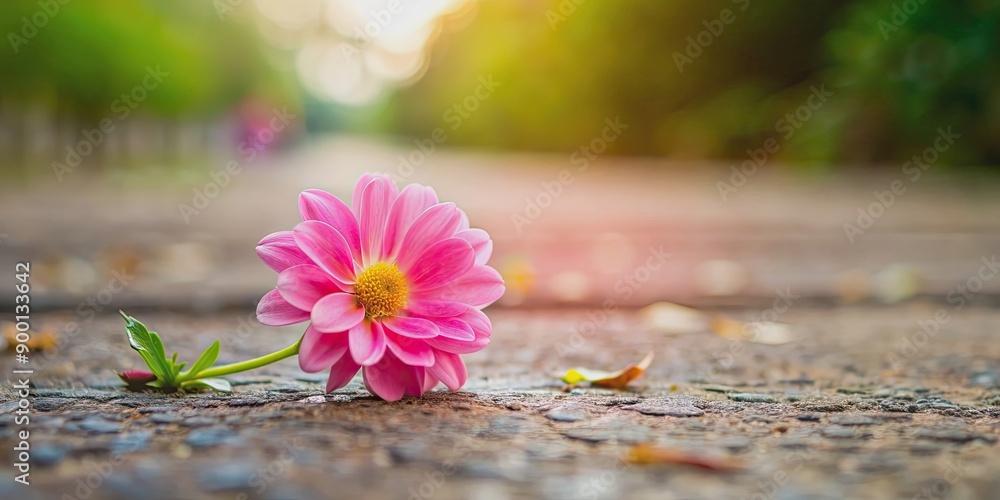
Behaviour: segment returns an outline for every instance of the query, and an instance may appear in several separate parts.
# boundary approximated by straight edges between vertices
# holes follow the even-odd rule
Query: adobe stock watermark
[[[119,123],[126,120],[139,105],[148,98],[149,93],[159,87],[169,75],[157,65],[154,69],[151,65],[146,67],[146,73],[140,82],[111,103],[110,108],[112,115],[102,119],[94,129],[84,129],[81,133],[82,139],[75,144],[66,146],[63,162],[55,161],[51,164],[54,174],[60,182],[64,181],[64,176],[70,174],[80,165],[84,158],[89,156],[102,145],[106,138],[116,131],[115,117]]]
[[[587,344],[587,339],[593,335],[618,311],[620,303],[628,300],[659,271],[672,255],[663,249],[663,245],[646,249],[648,254],[643,265],[624,275],[613,285],[613,295],[602,302],[600,308],[588,310],[585,314],[586,320],[575,327],[567,342],[561,342],[557,347],[557,352],[561,359],[583,348]]]
[[[425,480],[415,487],[408,488],[408,500],[428,500],[435,497],[440,490],[445,486],[447,479],[457,473],[459,464],[463,463],[478,447],[474,439],[468,436],[463,436],[461,440],[457,441],[452,447],[450,458],[441,463],[440,467],[433,471],[424,473]]]
[[[371,45],[372,41],[382,33],[385,28],[387,28],[396,15],[400,14],[404,9],[398,0],[391,0],[385,6],[385,8],[372,10],[368,12],[369,21],[360,27],[355,27],[353,39],[349,42],[345,41],[340,43],[339,48],[347,61],[353,61],[354,57],[360,54],[363,49]]]
[[[811,461],[820,451],[810,448],[805,449],[793,450],[786,453],[781,463],[781,467],[772,474],[770,478],[756,482],[756,491],[749,496],[740,497],[743,500],[770,500],[776,498],[780,488],[789,483],[794,474],[801,472],[807,462]]]
[[[548,9],[545,13],[546,18],[549,23],[552,30],[555,31],[559,25],[567,20],[570,16],[576,12],[577,7],[578,7],[587,1],[585,0],[561,0],[555,9]]]
[[[911,498],[914,500],[936,500],[948,498],[952,492],[952,488],[962,480],[967,474],[967,465],[959,455],[951,455],[946,457],[943,464],[944,474],[939,478],[934,479],[929,486],[922,488],[920,492]]]
[[[84,500],[101,497],[103,495],[94,495],[110,477],[116,467],[123,463],[127,454],[137,451],[142,446],[140,442],[133,440],[122,449],[111,452],[108,459],[97,462],[92,459],[84,459],[84,469],[89,471],[75,481],[76,488],[71,493],[64,493],[60,496],[60,500]]]
[[[866,231],[894,205],[898,198],[904,195],[908,189],[902,179],[896,179],[890,183],[887,190],[875,190],[873,193],[875,200],[866,207],[859,207],[856,223],[850,221],[843,223],[843,230],[849,242],[853,244],[860,237],[864,235]],[[927,148],[919,155],[915,155],[902,166],[902,171],[907,177],[911,183],[917,182],[922,176],[940,157],[944,153],[950,149],[960,135],[952,132],[952,127],[937,129],[938,135],[934,140],[932,146]]]
[[[793,293],[789,286],[784,289],[775,289],[775,297],[770,308],[763,310],[760,314],[753,317],[747,322],[743,334],[743,338],[739,340],[731,340],[724,351],[714,351],[712,355],[716,362],[700,370],[695,378],[708,382],[718,381],[718,368],[725,370],[730,369],[738,359],[746,355],[747,351],[744,340],[752,342],[759,338],[761,329],[764,324],[777,322],[782,314],[786,313],[801,296]]]
[[[249,475],[247,481],[247,485],[254,489],[254,494],[258,496],[263,494],[268,488],[270,484],[288,472],[288,469],[295,463],[296,455],[304,449],[300,438],[295,438],[290,441],[283,442],[283,447],[281,453],[274,459],[270,461],[265,465],[259,467],[256,471]],[[237,500],[249,500],[254,497],[244,492],[237,495]]]
[[[814,112],[820,110],[835,92],[825,90],[825,85],[810,87],[811,92],[804,103],[775,122],[774,128],[777,133],[781,134],[781,141],[773,136],[766,139],[760,148],[747,150],[748,159],[739,166],[732,165],[728,181],[716,181],[716,187],[723,202],[727,202],[730,195],[735,193],[746,184],[751,177],[757,173],[759,168],[765,165],[773,155],[780,151],[782,142],[790,140],[803,125],[814,116]]]
[[[8,39],[15,54],[19,52],[20,48],[36,37],[41,29],[48,25],[49,22],[58,15],[61,10],[62,6],[68,4],[70,0],[40,0],[37,4],[39,9],[30,16],[24,16],[21,20],[21,28],[20,32],[16,32],[12,31],[8,33]]]
[[[541,183],[541,190],[533,197],[525,197],[525,208],[519,213],[511,213],[511,220],[518,234],[522,234],[524,226],[529,225],[542,215],[542,211],[548,207],[563,194],[564,190],[576,180],[572,169],[567,168],[560,171],[556,178]],[[605,125],[600,134],[584,145],[575,150],[569,157],[569,162],[576,167],[576,173],[585,172],[600,154],[604,153],[609,145],[618,139],[629,126],[621,121],[617,115],[614,119],[608,118],[604,121]]]
[[[684,72],[684,66],[692,63],[703,54],[706,49],[712,45],[714,41],[724,33],[726,27],[736,21],[736,14],[732,9],[726,8],[721,10],[716,18],[701,22],[705,29],[695,35],[686,37],[687,44],[683,52],[673,51],[672,58],[680,74]],[[749,7],[750,0],[731,0],[738,8],[741,13]]]
[[[615,459],[613,463],[598,474],[591,476],[579,486],[578,491],[580,497],[590,499],[597,499],[607,497],[616,483],[618,482],[619,478],[631,465],[627,453],[623,451],[619,451],[615,453]]]
[[[494,80],[492,73],[488,76],[479,76],[475,87],[472,92],[445,109],[442,115],[442,119],[451,131],[457,131],[503,84]],[[398,163],[396,172],[390,174],[398,182],[408,179],[414,171],[435,154],[437,148],[449,139],[448,130],[444,127],[435,127],[427,138],[413,140],[415,147],[407,154],[397,156]]]
[[[36,351],[32,360],[36,365],[36,370],[43,370],[52,361],[65,361],[65,356],[59,352],[65,345],[67,341],[80,335],[84,327],[94,321],[99,313],[115,309],[112,305],[116,296],[120,295],[137,277],[133,274],[129,274],[128,269],[112,270],[104,286],[80,302],[74,310],[76,319],[68,322],[63,328],[62,332],[58,337],[58,350],[49,349]]]
[[[272,109],[272,115],[267,128],[259,130],[255,136],[240,143],[237,148],[240,158],[236,160],[230,160],[223,169],[212,171],[209,175],[210,181],[199,188],[192,189],[194,193],[190,203],[181,203],[177,206],[179,213],[186,224],[190,224],[193,217],[200,215],[223,190],[228,187],[234,178],[243,172],[243,167],[253,162],[261,152],[265,150],[297,116],[289,112],[286,107]]]
[[[947,325],[952,319],[952,313],[960,311],[982,290],[984,285],[1000,274],[1000,262],[997,258],[997,254],[993,254],[988,258],[983,256],[976,274],[972,275],[963,282],[956,285],[945,294],[946,303],[952,304],[951,311],[944,307],[938,308],[931,318],[916,320],[920,330],[908,336],[903,336],[896,350],[887,354],[886,358],[894,370],[900,370],[934,339],[943,326]]]
[[[888,41],[891,33],[898,31],[909,19],[914,14],[919,10],[920,6],[925,4],[928,0],[905,0],[898,4],[894,3],[891,10],[891,14],[888,22],[880,18],[876,24],[884,40]]]

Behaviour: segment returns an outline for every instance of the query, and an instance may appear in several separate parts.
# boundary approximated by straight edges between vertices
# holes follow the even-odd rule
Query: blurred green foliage
[[[503,85],[449,134],[449,144],[503,148],[568,151],[580,148],[600,133],[605,118],[619,117],[630,129],[608,147],[612,153],[698,158],[706,157],[744,159],[772,137],[780,144],[775,157],[795,162],[892,162],[905,160],[932,145],[938,127],[950,127],[962,136],[946,157],[952,163],[997,163],[1000,158],[1000,80],[1000,11],[997,0],[810,0],[652,1],[644,0],[588,1],[554,0],[546,1],[480,1],[475,19],[461,30],[447,31],[435,42],[430,69],[418,83],[400,92],[384,110],[385,128],[421,138],[435,127],[447,127],[442,114],[473,92],[478,77],[490,75]],[[815,88],[834,93],[823,104],[802,112]],[[788,133],[789,114],[798,112],[797,126]]]
[[[261,96],[282,102],[297,98],[297,88],[293,79],[273,69],[264,59],[255,24],[236,15],[224,18],[218,14],[212,2],[197,0],[88,0],[84,1],[48,0],[9,0],[0,3],[0,28],[7,44],[0,49],[0,93],[8,104],[14,101],[56,108],[61,115],[90,121],[109,115],[114,101],[141,83],[149,67],[167,73],[167,83],[150,92],[143,102],[143,112],[160,117],[212,118],[228,111],[232,106],[248,96]]]

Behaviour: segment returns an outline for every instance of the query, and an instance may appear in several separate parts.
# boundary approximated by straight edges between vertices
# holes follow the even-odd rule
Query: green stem
[[[245,371],[257,368],[297,355],[299,351],[301,339],[294,344],[281,350],[256,358],[240,362],[219,366],[214,366],[197,373],[193,379],[197,379],[217,377]],[[177,383],[187,380],[182,373]]]

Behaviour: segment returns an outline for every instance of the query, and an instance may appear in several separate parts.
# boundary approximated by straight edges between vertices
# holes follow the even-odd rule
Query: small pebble
[[[551,420],[562,422],[573,422],[585,420],[587,417],[587,413],[579,409],[567,407],[556,407],[545,413],[545,416]]]
[[[774,396],[768,394],[746,393],[730,393],[726,396],[731,400],[739,402],[758,403],[773,403],[777,402]]]

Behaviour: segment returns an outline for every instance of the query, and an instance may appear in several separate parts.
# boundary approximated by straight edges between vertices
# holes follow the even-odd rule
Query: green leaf
[[[197,376],[197,374],[212,366],[217,359],[220,352],[220,341],[217,340],[205,350],[191,368],[189,372],[189,376]]]
[[[142,323],[120,311],[121,314],[126,321],[126,330],[130,346],[139,353],[151,371],[159,378],[166,381],[173,380],[172,371],[164,353],[162,343],[156,334],[150,332]]]
[[[231,384],[227,380],[220,378],[207,378],[188,381],[181,384],[182,389],[187,390],[196,390],[209,389],[221,392],[232,392]]]

